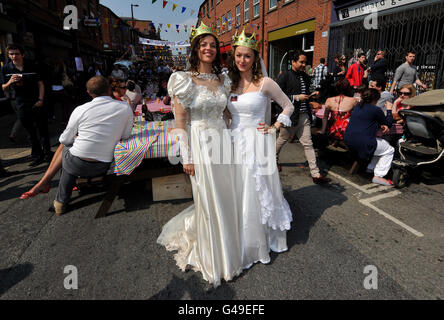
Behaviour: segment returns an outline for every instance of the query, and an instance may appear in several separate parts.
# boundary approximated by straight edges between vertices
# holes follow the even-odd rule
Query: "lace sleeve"
[[[184,108],[190,108],[192,104],[194,97],[194,91],[192,79],[190,75],[185,72],[174,72],[170,77],[167,88],[168,89],[168,93],[171,98],[176,97],[179,104]]]
[[[281,89],[277,83],[273,80],[265,76],[264,81],[262,88],[262,92],[266,95],[273,99],[276,103],[280,105],[283,109],[282,113],[278,117],[277,121],[283,124],[288,127],[292,125],[290,118],[294,110],[294,106],[288,97]]]
[[[193,164],[192,154],[190,147],[188,130],[190,119],[190,109],[184,109],[182,105],[178,101],[176,96],[172,101],[172,107],[174,115],[176,128],[171,131],[171,135],[172,134],[178,138],[179,144],[179,149],[183,160],[183,164]]]
[[[227,97],[229,97],[231,92],[231,82],[232,84],[230,77],[228,76],[229,75],[224,73],[223,76],[223,84],[224,90],[226,94]]]

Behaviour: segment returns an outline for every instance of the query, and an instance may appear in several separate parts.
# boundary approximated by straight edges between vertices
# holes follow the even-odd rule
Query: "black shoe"
[[[317,184],[325,184],[331,182],[331,179],[329,178],[323,177],[325,176],[320,175],[320,176],[315,178],[315,177],[312,178],[314,183]]]
[[[44,161],[44,157],[42,156],[38,158],[37,158],[30,163],[29,166],[30,167],[34,167],[39,165],[43,163]]]

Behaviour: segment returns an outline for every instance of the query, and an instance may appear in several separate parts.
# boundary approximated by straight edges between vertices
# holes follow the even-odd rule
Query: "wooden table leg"
[[[111,184],[109,189],[95,217],[95,219],[99,218],[106,217],[107,213],[119,191],[123,183],[127,180],[127,176],[123,175],[124,176],[116,176],[114,175],[111,179]]]

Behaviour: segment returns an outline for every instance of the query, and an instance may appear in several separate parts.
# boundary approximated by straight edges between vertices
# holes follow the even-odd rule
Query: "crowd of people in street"
[[[136,109],[147,98],[157,98],[174,107],[175,129],[169,133],[175,136],[180,146],[184,172],[191,177],[194,204],[177,215],[165,225],[157,241],[168,250],[178,251],[174,257],[182,271],[190,266],[202,273],[203,278],[215,286],[232,279],[257,262],[270,263],[270,251],[281,252],[288,250],[286,233],[290,228],[292,213],[283,193],[279,175],[279,154],[287,142],[296,137],[302,145],[313,183],[326,184],[332,181],[319,169],[312,135],[313,127],[320,123],[319,132],[331,142],[336,141],[359,158],[368,160],[367,171],[373,174],[373,183],[389,186],[393,183],[386,177],[390,169],[396,145],[402,136],[402,120],[397,113],[403,106],[402,101],[415,95],[415,86],[426,87],[419,79],[414,64],[415,52],[406,52],[406,62],[397,68],[391,91],[385,91],[387,66],[384,50],[379,50],[371,64],[366,64],[366,54],[360,53],[347,65],[345,55],[336,55],[334,68],[327,67],[325,58],[313,69],[311,78],[306,72],[308,60],[304,52],[294,52],[291,58],[291,69],[283,71],[275,81],[268,76],[260,54],[259,46],[254,36],[243,33],[233,38],[233,48],[224,67],[221,62],[219,40],[211,29],[202,24],[191,33],[191,51],[188,71],[180,71],[163,63],[134,63],[124,70],[117,63],[108,74],[93,64],[89,69],[85,92],[91,97],[74,108],[70,90],[78,80],[70,75],[63,61],[57,61],[47,72],[24,60],[23,49],[17,45],[9,45],[7,50],[11,61],[1,69],[2,90],[10,94],[21,126],[29,133],[32,152],[31,167],[50,161],[49,167],[40,181],[20,198],[25,199],[49,192],[50,182],[61,169],[61,177],[53,205],[57,215],[65,214],[77,176],[88,177],[106,173],[112,163],[116,144],[131,135]],[[240,155],[241,162],[220,164],[212,162],[211,149],[203,140],[210,129],[219,134],[221,141],[233,141],[223,153]],[[47,121],[58,115],[63,130],[56,153],[51,153]],[[263,136],[275,151],[268,160],[273,170],[265,173],[261,171],[261,153],[253,147]],[[321,122],[316,119],[323,110]],[[227,128],[231,130],[234,141],[228,133]]]
[[[372,182],[390,186],[394,185],[392,181],[385,178],[390,169],[394,154],[400,140],[403,136],[403,125],[404,121],[398,114],[399,110],[411,108],[402,104],[403,100],[416,96],[416,87],[426,90],[427,86],[420,81],[417,69],[414,63],[416,56],[414,51],[406,51],[405,62],[396,69],[391,87],[387,90],[387,62],[385,58],[386,54],[385,50],[377,50],[373,61],[369,64],[366,54],[362,52],[358,53],[347,62],[347,56],[338,54],[334,57],[335,65],[330,68],[326,65],[324,57],[320,59],[320,64],[314,69],[311,86],[313,90],[328,92],[319,99],[324,108],[321,115],[314,110],[316,115],[322,117],[322,123],[319,133],[326,136],[329,143],[341,146],[354,154],[356,158],[369,161],[367,173],[375,173]],[[298,92],[303,92],[301,87]],[[299,98],[304,99],[304,95]]]
[[[50,163],[53,155],[51,149],[49,125],[55,126],[57,133],[61,133],[66,127],[71,114],[76,107],[92,99],[85,89],[87,81],[95,76],[106,76],[111,85],[112,95],[115,99],[127,101],[133,109],[146,97],[153,98],[157,97],[167,102],[169,98],[166,87],[171,71],[178,67],[171,66],[156,57],[151,61],[144,61],[131,64],[129,68],[125,68],[116,63],[111,71],[103,70],[98,63],[94,63],[78,72],[75,66],[60,58],[51,59],[47,58],[38,63],[25,59],[25,51],[21,45],[9,44],[6,51],[10,60],[3,66],[0,76],[2,91],[11,104],[17,118],[9,133],[9,140],[16,145],[20,131],[25,131],[31,146],[31,160],[29,164],[32,168],[45,162]],[[0,161],[0,176],[9,176],[11,172],[6,171]]]

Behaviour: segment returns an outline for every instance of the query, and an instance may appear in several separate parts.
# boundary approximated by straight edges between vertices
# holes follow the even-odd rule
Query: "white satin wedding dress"
[[[292,214],[288,204],[283,195],[279,174],[276,167],[275,146],[276,137],[274,133],[264,134],[257,131],[258,124],[266,122],[266,114],[271,114],[267,109],[269,104],[267,99],[271,98],[283,108],[283,112],[278,116],[278,121],[287,126],[291,126],[290,116],[295,108],[289,99],[272,79],[265,77],[259,91],[246,93],[239,95],[232,93],[228,103],[228,107],[232,118],[231,129],[233,130],[235,159],[239,164],[235,166],[236,190],[238,206],[243,218],[242,227],[242,262],[244,269],[259,261],[265,264],[270,262],[269,251],[282,252],[287,250],[286,232],[290,229]],[[264,147],[269,149],[264,152]],[[263,164],[267,162],[268,166]]]
[[[181,152],[184,158],[184,163],[194,163],[195,176],[191,176],[194,204],[180,213],[169,221],[163,228],[157,242],[170,251],[178,251],[174,256],[177,264],[184,272],[188,265],[202,273],[204,279],[216,286],[220,285],[222,279],[229,281],[242,272],[241,237],[242,217],[237,207],[236,192],[234,185],[234,164],[217,164],[212,156],[215,150],[211,150],[211,145],[205,142],[209,136],[218,136],[226,141],[231,142],[223,116],[230,90],[230,82],[227,76],[221,75],[221,83],[213,74],[202,74],[197,77],[189,72],[175,72],[170,78],[168,85],[169,95],[179,103],[174,106],[176,116],[181,113],[177,109],[182,109],[182,113],[187,115],[187,121],[179,116],[176,119],[176,127],[185,128],[185,122],[189,125],[190,147],[181,144]],[[232,153],[230,142],[228,148],[225,152]]]

